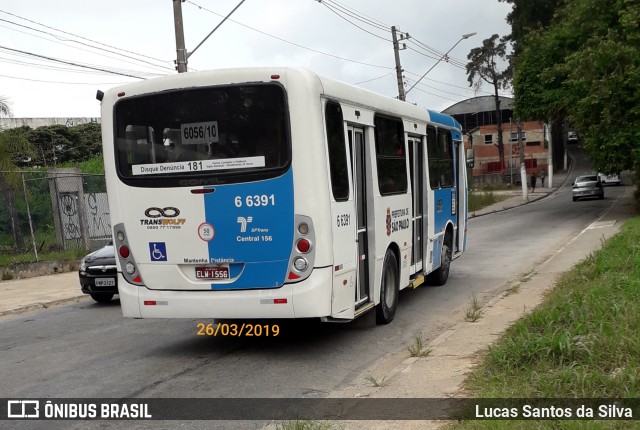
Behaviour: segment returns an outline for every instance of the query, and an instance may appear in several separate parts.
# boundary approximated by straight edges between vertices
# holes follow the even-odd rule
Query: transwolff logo
[[[242,217],[238,217],[236,222],[240,224],[240,229],[241,233],[245,233],[247,229],[247,225],[253,221],[253,218],[250,216],[246,218]]]
[[[166,207],[164,208],[152,207],[145,210],[145,215],[150,218],[158,218],[163,217],[172,218],[176,217],[180,214],[180,210],[174,207]]]
[[[151,207],[146,209],[144,213],[147,219],[140,219],[140,225],[150,227],[148,226],[183,226],[186,222],[186,218],[177,218],[180,214],[180,210],[175,207],[166,207],[162,208],[156,207]],[[174,227],[179,228],[181,227]]]

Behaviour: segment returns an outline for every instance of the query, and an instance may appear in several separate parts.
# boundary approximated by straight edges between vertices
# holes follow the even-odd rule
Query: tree
[[[0,95],[0,117],[11,117],[12,115],[8,100],[4,97]]]
[[[558,7],[564,0],[498,0],[512,5],[512,10],[507,16],[506,21],[511,27],[512,31],[510,35],[504,37],[504,41],[509,41],[513,43],[513,58],[517,58],[520,51],[520,46],[524,42],[526,35],[532,31],[548,26],[551,22],[555,12]],[[509,66],[515,66],[511,61]]]
[[[516,111],[523,116],[533,118],[566,116],[581,135],[582,144],[588,152],[594,168],[605,173],[613,173],[634,167],[640,172],[640,92],[640,34],[638,30],[640,19],[640,3],[632,0],[613,0],[609,2],[594,0],[567,0],[556,12],[555,16],[548,28],[542,28],[528,35],[517,61],[514,88],[516,96]]]
[[[16,208],[14,194],[20,183],[20,178],[16,171],[15,160],[22,155],[27,155],[31,153],[30,145],[28,141],[19,135],[9,130],[0,133],[0,194],[8,214],[9,221],[9,225],[17,251],[22,251],[24,247],[23,237],[20,228],[18,214]],[[0,96],[0,114],[10,116],[11,112],[5,101]]]
[[[506,55],[506,42],[503,40],[499,40],[499,35],[495,34],[489,38],[484,40],[482,46],[471,50],[467,57],[470,61],[466,67],[469,85],[478,90],[484,81],[489,84],[494,88],[495,112],[497,121],[498,147],[501,169],[504,169],[504,145],[502,133],[502,120],[499,95],[499,89],[507,87],[510,80],[508,70],[499,71],[496,62],[498,58],[505,59]]]

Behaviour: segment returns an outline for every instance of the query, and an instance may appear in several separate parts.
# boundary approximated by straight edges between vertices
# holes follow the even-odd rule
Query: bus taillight
[[[128,258],[130,254],[130,251],[127,246],[123,245],[122,244],[119,248],[119,253],[122,258]]]
[[[311,245],[309,241],[305,239],[300,239],[297,243],[297,248],[299,252],[304,253],[308,253],[311,248]]]

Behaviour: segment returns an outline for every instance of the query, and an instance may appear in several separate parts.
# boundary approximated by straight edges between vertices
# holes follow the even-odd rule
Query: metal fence
[[[77,256],[100,247],[111,241],[111,230],[104,175],[80,174],[75,168],[46,171],[0,172],[0,252],[20,254],[31,253],[37,262],[44,253],[66,251]]]

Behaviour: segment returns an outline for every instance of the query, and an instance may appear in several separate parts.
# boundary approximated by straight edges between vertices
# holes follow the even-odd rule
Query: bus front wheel
[[[395,315],[398,301],[399,287],[399,275],[397,259],[394,252],[390,249],[387,249],[383,263],[382,278],[380,292],[380,302],[376,307],[376,322],[379,324],[388,324],[393,320]]]

